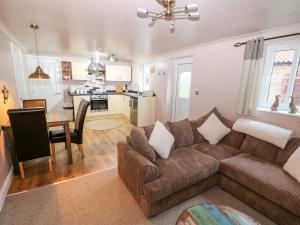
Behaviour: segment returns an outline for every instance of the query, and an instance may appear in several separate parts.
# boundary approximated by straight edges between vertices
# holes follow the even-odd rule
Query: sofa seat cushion
[[[147,200],[151,203],[156,202],[166,197],[200,181],[205,179],[213,174],[217,173],[219,165],[218,161],[209,156],[202,153],[198,151],[193,148],[189,147],[190,148],[179,148],[172,152],[168,159],[158,159],[155,164],[159,170],[160,178],[153,181],[145,184],[143,188],[144,195]]]
[[[226,176],[232,179],[241,184],[274,203],[280,206],[294,214],[300,217],[300,184],[293,178],[289,175],[280,167],[274,164],[246,153],[241,153],[229,159],[225,160],[220,163],[220,172]]]
[[[191,147],[195,148],[198,152],[199,151],[208,155],[219,161],[221,161],[234,156],[240,153],[240,150],[237,149],[223,144],[212,145],[207,143],[204,143],[200,144],[196,144]]]

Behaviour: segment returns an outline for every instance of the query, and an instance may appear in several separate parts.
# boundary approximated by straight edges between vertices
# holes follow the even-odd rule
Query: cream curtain
[[[261,85],[262,77],[263,54],[264,48],[264,37],[260,37],[256,39],[249,40],[246,45],[244,57],[244,61],[242,75],[240,90],[240,95],[238,109],[238,113],[242,115],[252,115],[252,116],[256,115],[257,103]]]

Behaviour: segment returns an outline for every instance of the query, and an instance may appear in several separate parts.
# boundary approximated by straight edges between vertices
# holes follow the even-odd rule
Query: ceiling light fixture
[[[36,24],[32,24],[31,23],[30,28],[34,30],[35,38],[35,44],[37,60],[38,65],[35,71],[29,75],[29,79],[50,79],[50,76],[44,72],[40,66],[39,62],[39,58],[37,42],[37,37],[36,32],[39,28],[40,27]]]
[[[108,61],[111,62],[117,62],[118,60],[114,54],[110,54],[108,58]]]
[[[173,0],[158,0],[165,8],[165,10],[161,12],[154,12],[147,9],[142,8],[138,8],[137,11],[137,15],[141,18],[150,18],[151,20],[149,24],[150,28],[154,25],[157,20],[164,20],[171,21],[170,26],[170,31],[171,33],[175,32],[175,20],[193,20],[191,21],[199,20],[200,16],[200,14],[198,10],[198,5],[195,3],[188,4],[183,7],[175,7],[177,1]]]

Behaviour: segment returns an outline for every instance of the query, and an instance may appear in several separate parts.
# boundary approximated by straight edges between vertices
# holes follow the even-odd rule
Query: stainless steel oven
[[[108,111],[108,100],[107,95],[92,95],[90,98],[91,108],[92,113],[94,111]]]

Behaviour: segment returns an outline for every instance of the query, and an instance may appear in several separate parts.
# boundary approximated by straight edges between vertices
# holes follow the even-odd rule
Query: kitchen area
[[[63,106],[65,113],[69,115],[69,117],[75,120],[79,104],[82,99],[89,101],[90,103],[86,116],[86,120],[100,120],[110,118],[115,118],[122,117],[126,119],[132,124],[139,127],[155,124],[155,95],[153,91],[141,91],[140,86],[132,84],[132,68],[130,62],[118,61],[112,61],[100,62],[95,56],[89,61],[81,61],[77,60],[61,62],[61,70],[64,87],[64,102]]]

